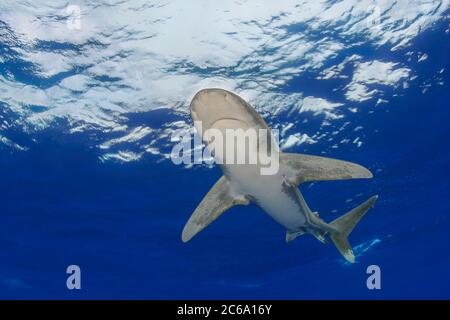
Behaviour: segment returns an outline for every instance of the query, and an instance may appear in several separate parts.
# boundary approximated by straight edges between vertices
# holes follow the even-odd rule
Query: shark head
[[[217,163],[252,163],[257,164],[256,160],[252,162],[250,158],[254,159],[259,151],[264,152],[269,148],[261,148],[262,145],[266,146],[277,145],[267,125],[258,113],[245,100],[233,93],[225,90],[212,88],[199,91],[194,97],[190,106],[191,115],[197,132],[211,151]],[[239,157],[240,160],[235,159]],[[244,150],[240,149],[241,146]]]
[[[223,89],[213,88],[200,90],[194,97],[190,105],[191,116],[199,133],[198,124],[201,124],[203,133],[208,130],[213,128],[221,130],[225,128],[230,129],[241,129],[246,130],[250,128],[268,128],[265,122],[249,104],[240,97],[233,93]]]

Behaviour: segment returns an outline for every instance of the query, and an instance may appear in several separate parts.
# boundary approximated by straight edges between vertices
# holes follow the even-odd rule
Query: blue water
[[[368,167],[375,175],[372,180],[322,182],[300,186],[311,208],[320,212],[325,221],[331,221],[376,193],[380,199],[349,237],[358,259],[356,264],[348,265],[331,244],[325,246],[309,236],[300,237],[287,245],[284,240],[284,230],[255,206],[235,207],[221,217],[186,245],[179,240],[183,226],[204,195],[221,175],[220,168],[195,167],[187,169],[151,155],[126,163],[98,161],[101,153],[91,138],[98,133],[88,131],[69,133],[69,122],[60,119],[47,129],[30,133],[15,126],[1,131],[15,142],[30,147],[27,152],[18,152],[0,144],[0,298],[151,298],[162,299],[205,298],[346,299],[449,298],[450,270],[449,240],[450,224],[450,146],[449,69],[450,43],[444,22],[418,35],[409,48],[392,53],[387,47],[372,48],[363,46],[339,53],[344,57],[356,53],[369,58],[405,63],[422,79],[432,79],[439,70],[446,69],[441,75],[442,85],[432,82],[426,93],[418,80],[397,95],[393,92],[387,103],[374,107],[374,101],[358,103],[359,113],[345,112],[345,118],[336,121],[328,130],[339,128],[346,122],[352,123],[343,129],[342,135],[350,134],[356,126],[363,126],[363,145],[345,144],[335,149],[325,141],[309,145],[300,145],[289,151],[321,155],[356,162]],[[341,86],[340,79],[317,81],[313,72],[296,77],[278,89],[280,93],[299,92],[335,101],[342,99],[342,92],[333,92],[332,88]],[[156,127],[178,120],[190,121],[188,115],[168,109],[127,114],[127,124],[131,127],[143,124]],[[282,113],[275,116],[265,113],[269,125],[297,119],[297,129],[309,133],[317,124],[311,115]],[[50,86],[29,74],[26,67],[15,61],[1,63],[0,72],[13,74],[16,81],[42,86]],[[80,265],[82,272],[82,290],[66,289],[66,267],[72,264]],[[381,290],[368,290],[366,268],[374,264],[381,267]],[[427,52],[429,58],[421,63],[404,61],[407,50]],[[12,120],[18,116],[1,101],[0,119]],[[68,50],[49,43],[49,50]],[[4,57],[8,54],[2,46],[0,55]],[[310,117],[310,122],[302,124],[302,119]]]

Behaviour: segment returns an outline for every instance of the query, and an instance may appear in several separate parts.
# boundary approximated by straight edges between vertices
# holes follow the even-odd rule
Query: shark
[[[312,235],[324,244],[330,239],[344,258],[351,263],[355,263],[355,256],[347,237],[368,210],[374,206],[379,196],[375,195],[366,201],[333,221],[328,223],[323,220],[318,213],[310,209],[298,187],[303,183],[321,181],[353,179],[368,179],[374,176],[366,167],[350,162],[318,156],[283,152],[279,149],[273,134],[264,120],[254,108],[242,98],[236,94],[220,88],[210,88],[197,91],[190,104],[190,113],[195,126],[207,148],[212,146],[212,138],[206,134],[209,130],[225,131],[226,129],[257,130],[267,130],[268,134],[256,136],[256,148],[248,148],[249,152],[259,153],[263,148],[277,163],[277,170],[270,174],[263,174],[262,168],[268,164],[258,159],[253,162],[236,163],[226,158],[221,151],[219,164],[224,174],[206,194],[185,225],[181,237],[183,242],[187,242],[232,207],[239,205],[248,205],[252,203],[259,207],[286,230],[285,239],[288,243],[302,235]],[[217,161],[219,152],[212,150],[212,154]],[[244,149],[235,146],[237,154]],[[263,142],[267,143],[266,147],[262,148]],[[225,143],[224,148],[229,145]]]

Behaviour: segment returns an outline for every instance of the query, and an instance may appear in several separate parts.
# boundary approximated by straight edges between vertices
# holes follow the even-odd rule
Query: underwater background
[[[1,0],[0,11],[0,298],[127,299],[233,299],[237,298],[296,299],[408,299],[450,298],[450,234],[450,115],[449,64],[450,50],[449,1],[353,1],[349,0],[319,1],[169,1],[119,0],[49,1]],[[236,92],[252,104],[272,128],[280,130],[280,146],[284,151],[326,156],[363,164],[373,172],[374,179],[303,184],[299,187],[312,210],[319,211],[324,221],[331,221],[377,193],[380,199],[349,237],[358,261],[348,265],[331,244],[325,246],[311,236],[298,237],[293,243],[285,243],[285,230],[255,205],[234,207],[185,245],[181,241],[181,230],[198,203],[222,174],[218,166],[173,164],[169,155],[176,142],[170,136],[178,130],[191,128],[188,103],[199,89],[218,86]],[[81,267],[81,290],[66,289],[66,267],[75,263]],[[377,264],[381,270],[381,290],[368,290],[366,268]]]

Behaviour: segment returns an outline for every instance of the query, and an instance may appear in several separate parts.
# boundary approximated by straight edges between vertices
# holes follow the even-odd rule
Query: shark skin
[[[223,132],[227,129],[264,129],[269,132],[268,149],[273,159],[278,160],[278,170],[270,175],[260,173],[267,164],[262,164],[258,157],[256,163],[228,163],[223,154],[218,160],[224,174],[204,198],[185,226],[182,235],[182,242],[188,241],[227,210],[236,205],[255,204],[286,229],[286,242],[292,241],[300,235],[309,234],[326,244],[328,235],[346,260],[354,262],[355,258],[347,239],[348,235],[362,217],[375,203],[377,196],[371,198],[358,207],[330,223],[323,221],[317,212],[313,212],[308,206],[298,187],[300,183],[312,181],[373,178],[372,172],[362,166],[349,162],[321,157],[298,154],[283,153],[279,149],[264,119],[244,100],[236,94],[222,89],[214,88],[199,91],[192,100],[190,107],[191,115],[197,130],[208,147],[211,142],[205,133],[210,129],[215,129]],[[246,152],[259,152],[260,137],[258,135],[258,149],[247,149]],[[234,153],[240,153],[239,148]],[[200,122],[201,128],[197,127]]]

